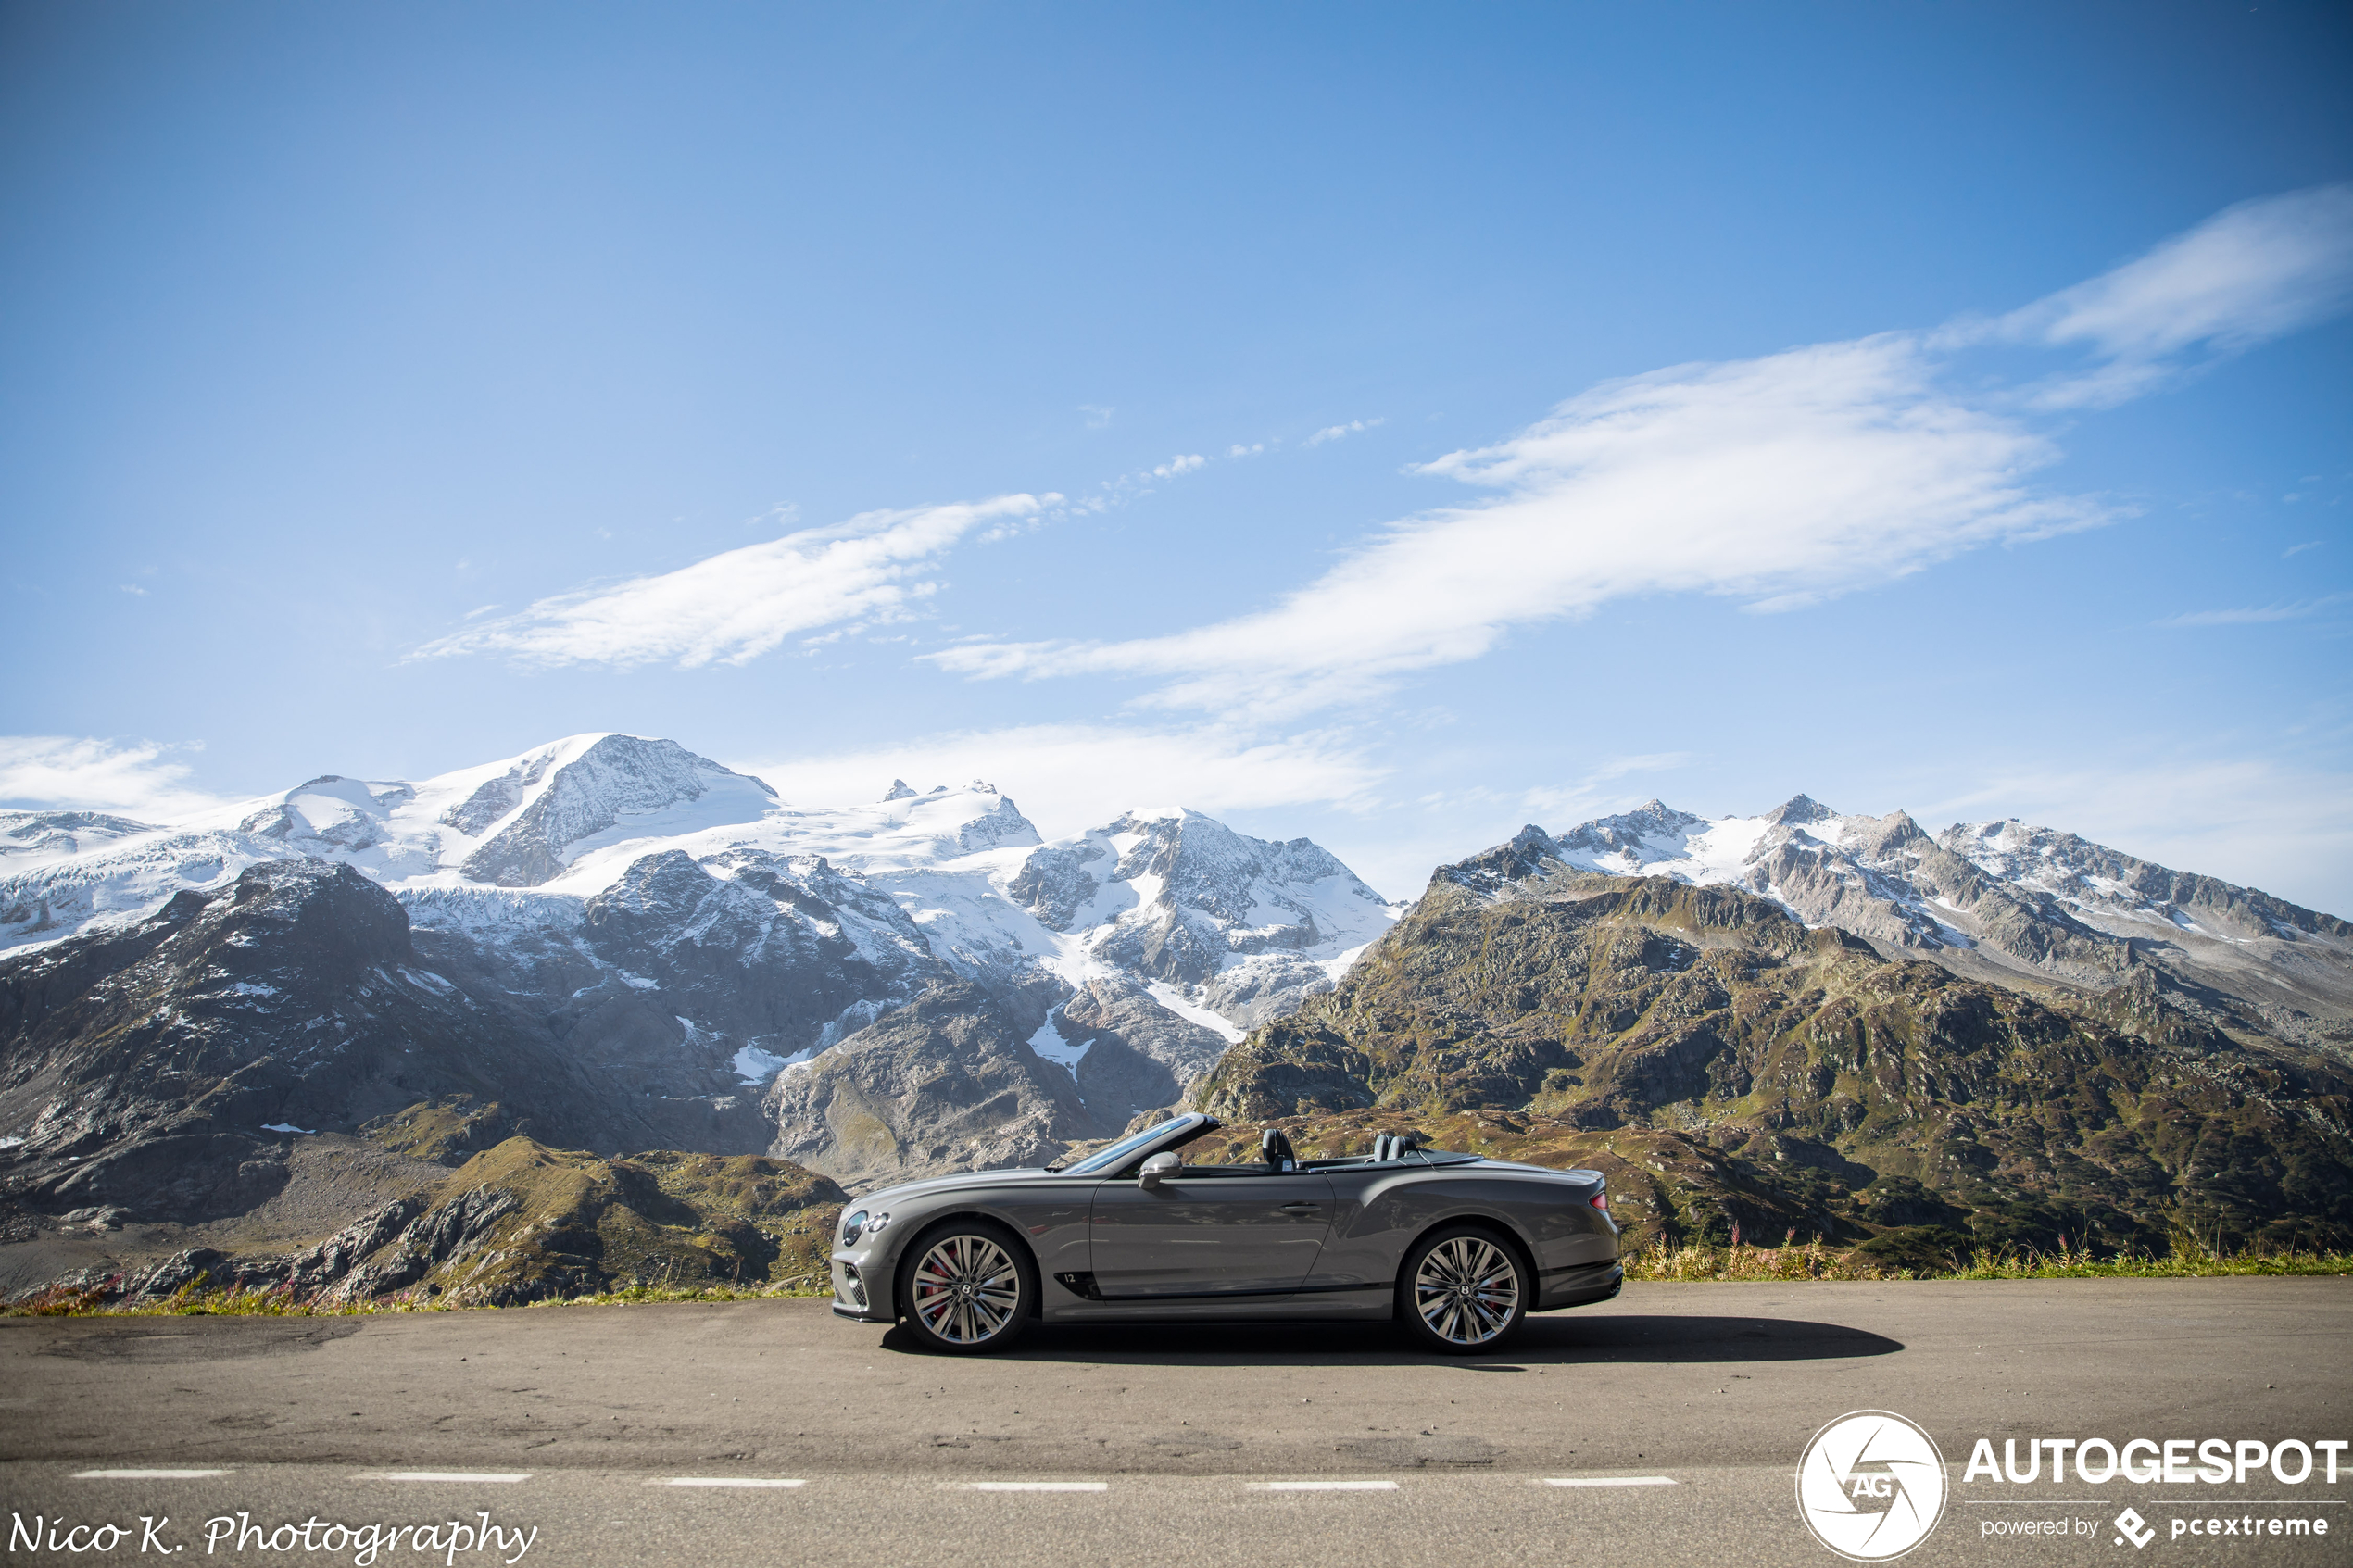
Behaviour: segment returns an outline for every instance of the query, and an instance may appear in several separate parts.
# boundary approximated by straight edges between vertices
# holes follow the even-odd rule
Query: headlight
[[[889,1224],[891,1216],[887,1212],[875,1214],[865,1226],[865,1231],[868,1236],[879,1234]]]
[[[859,1241],[866,1227],[869,1217],[866,1211],[862,1210],[851,1213],[844,1220],[841,1232],[841,1244],[847,1247],[855,1246]]]

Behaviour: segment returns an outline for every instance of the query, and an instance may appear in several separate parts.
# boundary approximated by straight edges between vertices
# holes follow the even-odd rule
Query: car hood
[[[1040,1179],[1051,1173],[1038,1168],[1016,1168],[960,1173],[898,1185],[852,1198],[848,1209],[887,1210],[894,1204],[904,1203],[927,1195],[981,1185],[997,1186],[1011,1181]]]

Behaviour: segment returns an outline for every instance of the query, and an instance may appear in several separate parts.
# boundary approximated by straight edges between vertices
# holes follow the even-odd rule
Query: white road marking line
[[[1353,1480],[1350,1481],[1280,1481],[1250,1483],[1252,1489],[1273,1491],[1392,1491],[1400,1489],[1397,1482],[1390,1480]]]
[[[808,1484],[802,1478],[713,1477],[673,1477],[648,1483],[671,1486],[726,1488],[795,1488]]]
[[[1542,1478],[1541,1484],[1556,1487],[1610,1487],[1673,1486],[1678,1484],[1673,1478],[1665,1476],[1639,1476],[1635,1477],[1607,1477]]]
[[[985,1492],[1103,1492],[1109,1488],[1105,1482],[1037,1481],[1033,1482],[978,1482],[953,1484],[964,1489]]]
[[[222,1476],[233,1473],[226,1469],[102,1469],[74,1473],[72,1479],[194,1479]]]
[[[530,1473],[410,1472],[381,1473],[370,1478],[404,1482],[461,1484],[510,1484],[522,1482],[530,1478]]]

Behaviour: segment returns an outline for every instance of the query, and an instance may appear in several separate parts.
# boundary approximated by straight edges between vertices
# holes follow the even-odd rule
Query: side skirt
[[[1050,1304],[1042,1314],[1046,1321],[1062,1323],[1267,1321],[1389,1321],[1393,1311],[1393,1289],[1387,1286],[1353,1286],[1345,1287],[1274,1293],[1235,1293],[1061,1301]]]

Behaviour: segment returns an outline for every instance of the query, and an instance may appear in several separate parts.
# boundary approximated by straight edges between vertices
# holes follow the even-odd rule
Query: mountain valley
[[[2264,895],[2008,821],[1924,832],[1908,816],[1843,817],[1800,795],[1765,817],[1703,819],[1656,803],[1554,834],[1539,828],[1438,872],[1412,907],[1388,903],[1314,843],[1258,841],[1186,809],[1130,810],[1051,844],[994,788],[889,788],[865,806],[808,808],[664,739],[586,734],[419,784],[321,776],[282,795],[170,826],[81,810],[0,814],[0,1290],[58,1277],[153,1276],[170,1257],[206,1255],[211,1273],[314,1289],[469,1288],[501,1299],[656,1276],[770,1280],[807,1261],[777,1239],[848,1191],[940,1171],[1042,1162],[1188,1102],[1226,1117],[1229,1140],[1281,1124],[1302,1148],[1354,1148],[1380,1130],[1609,1172],[1636,1237],[2029,1242],[2346,1244],[2353,1222],[2353,925]],[[762,1241],[700,1189],[661,1199],[661,1178],[711,1160],[755,1162]],[[491,1275],[482,1259],[515,1249],[500,1215],[546,1210],[594,1246]]]

